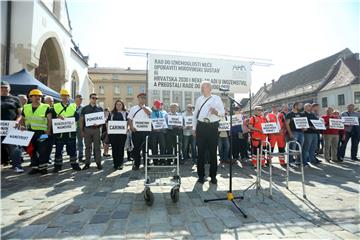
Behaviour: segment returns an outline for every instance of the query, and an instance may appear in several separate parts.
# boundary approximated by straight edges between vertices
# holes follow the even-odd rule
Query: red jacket
[[[322,134],[337,135],[338,135],[341,130],[337,129],[332,129],[328,128],[329,126],[329,120],[330,118],[335,119],[339,118],[338,117],[333,115],[322,115],[324,116],[320,117],[324,119],[325,128],[326,126],[327,130],[323,130]]]

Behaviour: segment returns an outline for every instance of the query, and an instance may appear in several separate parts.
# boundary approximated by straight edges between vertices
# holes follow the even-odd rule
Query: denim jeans
[[[192,135],[186,136],[187,135],[183,135],[183,157],[184,161],[188,161],[187,160],[189,156],[189,146],[191,143],[191,150],[192,158],[193,162],[196,162],[196,144],[195,140]]]
[[[218,140],[218,147],[219,151],[220,161],[225,161],[229,159],[229,155],[230,145],[229,138],[227,137],[219,137]]]
[[[304,142],[302,152],[303,163],[306,164],[309,162],[313,162],[315,159],[315,154],[318,144],[318,134],[316,133],[305,133],[304,136]]]
[[[295,141],[299,142],[302,147],[303,147],[304,139],[304,133],[301,131],[294,131],[293,134],[293,139],[290,139],[290,141]],[[297,144],[293,143],[294,144],[289,144],[289,149],[294,150],[300,150],[297,148]],[[290,155],[289,156],[289,163],[293,163],[294,161],[294,156]]]

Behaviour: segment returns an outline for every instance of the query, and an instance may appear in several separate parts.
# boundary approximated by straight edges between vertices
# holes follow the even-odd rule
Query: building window
[[[324,108],[328,106],[327,97],[323,97],[322,100],[322,107]]]
[[[141,85],[139,89],[140,93],[145,93],[145,86]]]
[[[105,86],[101,85],[99,87],[99,94],[104,94],[104,87]]]
[[[115,84],[114,91],[114,93],[118,95],[119,93],[120,95],[120,85],[119,84]]]
[[[116,74],[112,74],[112,80],[120,80],[119,77],[120,76]]]
[[[133,95],[133,87],[131,86],[127,86],[127,95],[129,96]]]
[[[354,92],[354,103],[356,104],[360,104],[360,92]]]
[[[344,94],[340,94],[339,96],[338,94],[338,106],[346,105],[345,104],[345,98]]]

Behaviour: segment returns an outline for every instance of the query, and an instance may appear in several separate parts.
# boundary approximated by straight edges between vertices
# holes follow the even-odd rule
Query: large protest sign
[[[11,121],[1,120],[0,123],[0,135],[2,136],[6,136],[8,132],[8,130],[14,128],[16,125],[16,121]]]
[[[184,120],[186,128],[187,127],[192,127],[193,121],[193,116],[184,116]]]
[[[127,132],[127,121],[108,121],[108,134],[126,134]]]
[[[70,132],[76,132],[76,122],[74,117],[70,118],[65,118],[64,120],[60,119],[53,119],[52,122],[52,126],[53,132],[54,134]]]
[[[212,88],[213,92],[218,93],[220,88],[228,88],[233,93],[248,93],[251,82],[251,71],[249,62],[221,59],[169,55],[149,54],[148,62],[149,72],[148,71],[149,86],[149,90],[174,90],[198,92],[202,81],[210,81],[212,84]]]
[[[220,121],[219,124],[218,131],[230,131],[230,125],[229,121]]]
[[[85,114],[85,121],[86,127],[96,125],[100,125],[105,124],[105,119],[104,112],[94,112],[96,113]]]
[[[309,123],[307,117],[296,117],[298,118],[293,118],[295,125],[296,129],[305,129],[309,128]]]
[[[344,124],[342,119],[336,119],[330,118],[329,121],[329,128],[332,129],[344,129]]]
[[[32,131],[21,131],[17,129],[13,128],[14,129],[9,129],[8,133],[2,143],[7,144],[21,146],[28,146],[34,134],[34,132]]]
[[[357,126],[359,125],[359,121],[358,117],[353,117],[350,116],[346,117],[342,117],[342,118],[344,125],[353,126]]]
[[[315,128],[315,129],[320,130],[326,130],[326,128],[324,124],[323,120],[319,119],[320,120],[310,119],[311,122]]]
[[[133,121],[133,125],[136,130],[139,131],[151,131],[151,123],[152,123],[151,119],[134,119]]]
[[[156,119],[151,119],[152,123],[153,129],[156,130],[167,128],[167,124],[166,123],[165,118],[154,118]]]
[[[263,133],[266,134],[270,134],[279,133],[279,128],[277,123],[276,122],[272,122],[270,123],[261,123]]]
[[[171,126],[183,126],[183,116],[171,115],[166,116],[168,117],[168,125]]]
[[[242,115],[240,114],[235,114],[237,115],[233,115],[232,118],[232,126],[242,125],[243,123]]]

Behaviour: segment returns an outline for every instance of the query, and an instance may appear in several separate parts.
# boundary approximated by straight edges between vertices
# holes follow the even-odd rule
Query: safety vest
[[[279,128],[279,130],[283,129],[283,128],[285,124],[285,119],[283,114],[279,112],[280,113],[274,114],[276,113],[269,113],[266,117],[267,121],[272,123],[275,122],[276,122]]]
[[[36,109],[33,113],[33,111],[32,104],[28,104],[24,105],[23,110],[25,117],[25,122],[26,126],[28,126],[33,130],[40,130],[47,131],[48,129],[46,112],[50,105],[41,103],[40,104]]]
[[[66,118],[69,117],[74,117],[74,116],[76,112],[76,104],[74,103],[69,104],[65,109],[62,104],[63,103],[58,103],[54,104],[54,110],[57,116],[62,116]]]
[[[255,128],[261,130],[259,129],[263,129],[262,128],[261,124],[267,122],[266,118],[262,116],[252,116],[250,119],[249,124],[250,124]],[[252,137],[253,139],[257,139],[266,140],[266,134],[263,134],[259,132],[255,131],[251,131]]]

